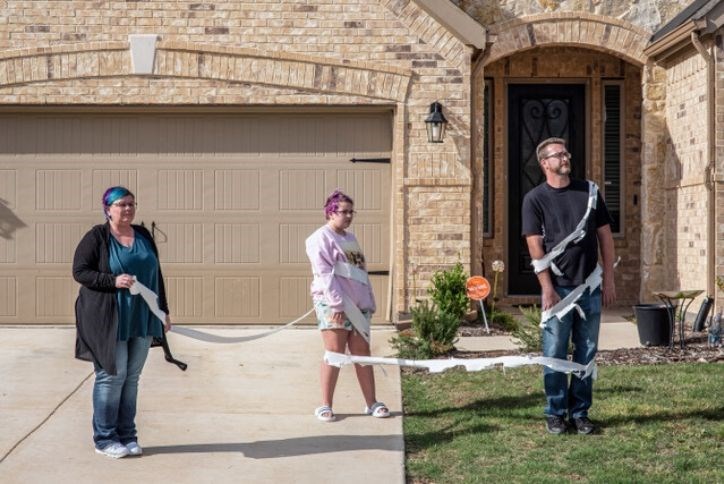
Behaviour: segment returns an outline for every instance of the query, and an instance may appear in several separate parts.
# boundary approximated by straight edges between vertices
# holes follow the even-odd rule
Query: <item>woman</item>
[[[95,370],[95,380],[93,392],[93,433],[96,452],[114,458],[142,455],[142,448],[138,445],[135,421],[138,383],[153,337],[160,337],[172,326],[168,316],[163,325],[151,312],[143,299],[130,294],[128,289],[134,284],[134,278],[158,294],[160,308],[168,314],[164,285],[159,263],[157,248],[150,234],[144,227],[132,224],[136,209],[135,197],[127,188],[116,186],[105,191],[102,201],[106,223],[94,226],[82,239],[76,249],[73,264],[73,277],[81,285],[76,303],[76,358],[93,361]]]
[[[336,190],[327,198],[324,209],[327,223],[312,234],[306,241],[306,249],[314,275],[311,291],[325,350],[344,354],[347,347],[352,355],[370,356],[369,327],[371,318],[376,308],[374,296],[367,275],[364,256],[354,235],[347,231],[355,213],[352,199],[340,191]],[[371,366],[355,365],[356,375],[366,403],[365,413],[380,418],[389,417],[389,410],[384,403],[376,401],[374,374]],[[322,405],[315,410],[315,415],[320,421],[330,422],[336,419],[332,408],[334,391],[340,369],[322,362],[321,369]]]

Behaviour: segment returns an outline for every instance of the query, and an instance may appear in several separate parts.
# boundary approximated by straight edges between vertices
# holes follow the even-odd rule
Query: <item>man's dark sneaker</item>
[[[572,418],[571,421],[573,425],[576,429],[579,434],[592,434],[595,430],[595,425],[586,417],[582,417],[578,418]]]
[[[547,430],[549,433],[558,435],[566,432],[567,428],[566,422],[564,418],[559,416],[552,416],[548,415],[550,416],[546,416],[546,422]]]

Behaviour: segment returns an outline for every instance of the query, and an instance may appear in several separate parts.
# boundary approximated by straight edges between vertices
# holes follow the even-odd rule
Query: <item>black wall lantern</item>
[[[430,106],[430,114],[425,120],[427,130],[428,140],[431,143],[442,143],[445,131],[447,120],[442,113],[442,105],[438,102],[433,102]]]

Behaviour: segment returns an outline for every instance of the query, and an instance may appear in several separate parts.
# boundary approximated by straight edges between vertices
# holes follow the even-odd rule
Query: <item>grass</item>
[[[468,373],[456,370],[437,375],[406,373],[403,377],[404,430],[406,447],[406,470],[409,483],[514,482],[557,483],[561,482],[634,483],[724,483],[724,365],[715,363],[640,366],[617,366],[599,367],[599,376],[594,388],[594,403],[590,416],[600,427],[596,435],[582,436],[572,433],[556,437],[545,432],[542,410],[545,401],[540,367],[526,367],[504,371],[494,370]]]

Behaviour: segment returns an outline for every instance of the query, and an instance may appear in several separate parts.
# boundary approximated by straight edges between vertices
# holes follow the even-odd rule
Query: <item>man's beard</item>
[[[557,175],[562,176],[568,175],[571,173],[571,169],[570,165],[566,164],[567,165],[559,165],[554,171]]]

